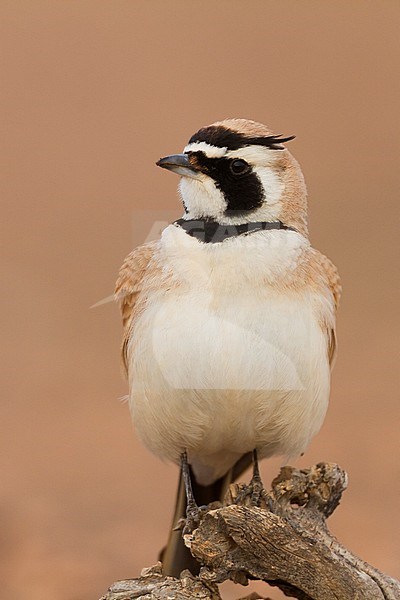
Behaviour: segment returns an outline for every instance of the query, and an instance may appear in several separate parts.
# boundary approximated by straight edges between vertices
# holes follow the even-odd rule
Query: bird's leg
[[[183,530],[183,534],[193,533],[191,532],[198,527],[200,520],[200,511],[197,505],[194,497],[189,466],[187,458],[187,453],[185,450],[181,455],[181,470],[185,488],[186,498],[186,524]]]
[[[184,482],[186,495],[187,505],[187,510],[194,510],[197,506],[194,496],[193,492],[191,479],[189,466],[187,458],[187,453],[188,452],[184,451],[181,456],[181,462],[182,474]]]
[[[264,497],[265,493],[264,487],[261,479],[258,462],[258,457],[257,450],[253,449],[253,472],[251,480],[248,486],[240,492],[236,498],[235,503],[238,504],[242,504],[245,499],[249,498],[251,506],[259,507],[261,503],[262,498]]]

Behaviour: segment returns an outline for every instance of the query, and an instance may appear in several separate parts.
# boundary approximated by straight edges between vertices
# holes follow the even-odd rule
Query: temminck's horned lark
[[[161,239],[143,245],[128,255],[120,271],[115,293],[122,310],[124,328],[123,359],[129,379],[130,405],[137,431],[146,446],[161,458],[183,463],[190,505],[193,501],[187,476],[190,463],[195,500],[201,504],[219,498],[233,474],[238,474],[249,455],[294,457],[301,454],[321,427],[328,404],[331,368],[335,354],[335,316],[341,290],[336,267],[323,255],[311,246],[308,238],[306,186],[299,165],[283,144],[291,139],[275,135],[264,125],[244,119],[228,119],[200,129],[190,140],[183,153],[162,158],[156,164],[181,176],[179,187],[185,215],[163,231]],[[164,558],[164,572],[176,575],[187,564],[178,534],[172,534]],[[182,483],[175,519],[186,511]],[[255,461],[255,480],[258,475]]]

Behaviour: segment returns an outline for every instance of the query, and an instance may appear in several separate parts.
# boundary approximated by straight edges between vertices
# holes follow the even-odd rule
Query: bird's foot
[[[266,506],[266,498],[267,494],[264,488],[262,481],[260,477],[253,477],[248,485],[245,485],[238,493],[234,501],[235,505],[242,505],[258,507],[262,507]]]
[[[208,506],[198,506],[195,504],[188,507],[186,513],[186,519],[182,521],[184,521],[184,525],[182,529],[182,535],[190,534],[199,527],[201,521],[205,514],[208,510]]]
[[[265,493],[264,487],[262,481],[260,477],[257,477],[252,479],[250,483],[251,490],[251,497],[250,495],[251,504],[254,506],[260,507],[261,501],[266,492]]]
[[[265,490],[261,479],[258,462],[258,456],[256,448],[253,452],[253,473],[252,478],[249,484],[240,490],[235,500],[235,504],[243,504],[258,507],[267,507],[267,494]]]
[[[207,507],[198,507],[193,494],[190,472],[186,451],[184,451],[181,456],[181,470],[185,488],[187,508],[186,509],[186,518],[182,533],[183,535],[190,534],[200,525],[201,518]]]

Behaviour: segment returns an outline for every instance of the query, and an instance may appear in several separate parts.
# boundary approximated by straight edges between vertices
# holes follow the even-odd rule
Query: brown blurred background
[[[127,405],[118,401],[127,391],[119,369],[120,320],[116,307],[109,303],[90,311],[89,307],[112,292],[116,273],[125,254],[145,239],[152,220],[179,217],[182,211],[176,194],[177,179],[154,166],[160,156],[181,150],[191,134],[201,126],[223,117],[242,116],[268,123],[279,133],[298,135],[290,148],[302,165],[309,188],[312,242],[339,266],[345,290],[339,318],[339,356],[334,375],[331,407],[323,429],[299,464],[305,466],[321,460],[336,461],[349,471],[349,488],[330,526],[344,544],[382,570],[400,577],[399,508],[400,483],[399,448],[399,305],[398,262],[400,100],[399,57],[400,6],[398,0],[354,1],[273,1],[101,0],[2,0],[3,96],[4,189],[2,195],[2,353],[1,485],[0,506],[1,596],[13,600],[86,600],[98,598],[113,580],[137,575],[142,567],[153,564],[168,532],[178,470],[156,460],[139,444],[132,430]],[[266,482],[276,474],[280,461],[262,464]],[[225,598],[238,598],[243,590],[228,588]]]

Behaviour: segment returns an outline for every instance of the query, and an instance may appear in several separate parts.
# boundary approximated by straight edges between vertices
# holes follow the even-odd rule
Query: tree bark
[[[242,484],[232,485],[223,506],[205,511],[198,528],[183,537],[192,554],[203,566],[197,578],[185,570],[179,579],[163,576],[161,563],[143,571],[140,578],[116,582],[101,600],[184,600],[188,599],[221,600],[217,584],[229,580],[246,585],[249,579],[261,580],[279,588],[288,596],[302,600],[400,600],[400,582],[386,575],[357,557],[339,543],[328,530],[326,520],[336,508],[347,485],[347,474],[335,464],[320,463],[309,469],[297,470],[291,467],[284,467],[272,483],[271,491],[263,494],[260,507],[251,506],[251,494],[246,495],[247,488]],[[253,594],[246,598],[260,598]]]

